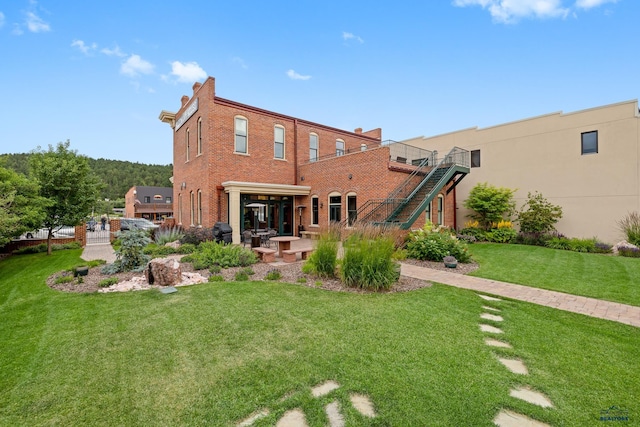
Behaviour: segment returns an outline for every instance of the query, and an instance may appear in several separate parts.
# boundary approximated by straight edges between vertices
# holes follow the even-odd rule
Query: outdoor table
[[[289,250],[291,246],[291,242],[293,241],[300,240],[300,238],[299,237],[291,236],[275,236],[277,237],[273,237],[269,240],[273,241],[278,242],[278,257],[282,259],[282,251],[285,250]]]

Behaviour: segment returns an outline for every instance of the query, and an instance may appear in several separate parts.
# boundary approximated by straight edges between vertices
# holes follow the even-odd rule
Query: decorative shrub
[[[455,236],[445,229],[439,228],[429,229],[427,224],[424,228],[410,231],[406,245],[409,257],[421,260],[425,260],[441,262],[445,256],[454,256],[460,263],[467,263],[471,260],[466,243],[461,241]]]
[[[195,270],[208,269],[215,264],[222,268],[236,267],[241,266],[247,266],[257,263],[257,256],[249,249],[236,245],[226,245],[222,242],[218,243],[214,241],[202,242],[193,253],[182,258],[182,262],[191,262]]]
[[[68,283],[72,282],[74,279],[75,278],[71,275],[64,275],[57,277],[54,281],[55,284],[59,284]]]
[[[520,224],[520,231],[530,233],[543,233],[552,231],[555,225],[562,217],[562,210],[561,206],[550,204],[539,192],[531,193],[529,191],[526,201],[518,215],[518,220]]]
[[[470,227],[465,227],[459,231],[458,236],[460,238],[464,236],[463,240],[470,242],[474,242],[479,241],[486,241],[487,239],[486,235],[486,231],[480,228]],[[469,238],[473,238],[473,241],[471,239]]]
[[[143,253],[149,255],[153,258],[160,257],[164,257],[164,256],[176,253],[175,249],[169,246],[160,246],[156,243],[152,243],[143,248]]]
[[[545,246],[552,249],[569,250],[570,250],[570,246],[569,239],[568,239],[564,237],[551,237],[545,244]]]
[[[216,263],[212,265],[209,268],[210,273],[215,274],[216,274],[220,273],[222,269],[219,264]]]
[[[265,280],[279,280],[282,276],[281,277],[281,272],[277,269],[270,269],[265,276]]]
[[[307,279],[304,277],[299,277],[296,281],[297,283],[301,283],[302,284],[307,282]]]
[[[332,277],[334,276],[337,263],[337,255],[338,243],[331,234],[322,234],[319,240],[316,249],[309,257],[302,270],[312,274],[316,274],[320,276]]]
[[[515,203],[513,199],[514,190],[502,187],[496,187],[485,182],[476,184],[470,191],[468,198],[464,201],[463,206],[475,212],[468,216],[478,221],[480,228],[489,229],[491,223],[499,221],[504,217],[510,217],[515,208]]]
[[[622,247],[618,249],[618,253],[620,256],[636,258],[640,258],[640,249],[638,248],[626,247]]]
[[[519,244],[539,246],[546,246],[546,243],[550,240],[552,236],[550,234],[538,232],[530,233],[532,232],[521,232],[517,234],[514,242]]]
[[[176,249],[176,253],[183,254],[189,254],[194,252],[196,248],[196,245],[189,243],[184,243]]]
[[[249,276],[251,276],[255,274],[254,270],[250,267],[245,267],[241,270]]]
[[[245,271],[241,270],[240,270],[236,272],[235,277],[235,281],[247,281],[249,280],[249,276],[248,275]]]
[[[373,290],[389,289],[399,278],[399,272],[393,259],[394,247],[393,241],[388,238],[379,238],[374,240],[358,239],[353,239],[345,243],[344,250],[344,256],[341,263],[341,279],[347,286]]]
[[[220,282],[224,281],[224,277],[221,275],[210,275],[208,279],[209,282]]]
[[[478,241],[478,239],[472,235],[464,234],[457,234],[456,237],[461,241],[468,243],[474,243]]]
[[[162,228],[156,231],[154,236],[154,240],[157,245],[162,246],[168,243],[180,240],[185,236],[181,228],[182,227],[175,226],[170,228]]]
[[[619,228],[626,236],[628,242],[636,246],[640,246],[640,214],[637,212],[630,212],[621,220],[617,222]]]
[[[25,254],[29,254],[42,253],[47,252],[47,243],[42,243],[37,245],[24,247],[16,250],[12,252],[12,254],[19,255]],[[66,250],[71,249],[80,249],[83,247],[77,242],[69,242],[71,243],[59,244],[52,244],[52,251]]]
[[[493,229],[487,233],[486,232],[486,237],[489,242],[500,243],[510,243],[515,240],[517,235],[517,231],[512,228],[501,227]]]
[[[106,265],[101,271],[106,274],[114,274],[119,272],[132,271],[142,271],[151,258],[143,252],[144,247],[152,241],[147,235],[146,231],[138,229],[134,229],[125,233],[121,233],[119,238],[121,243],[120,248],[115,251],[116,257],[116,261],[112,264]]]
[[[98,284],[99,287],[108,287],[118,283],[118,279],[114,277],[110,278],[109,278],[101,280]]]

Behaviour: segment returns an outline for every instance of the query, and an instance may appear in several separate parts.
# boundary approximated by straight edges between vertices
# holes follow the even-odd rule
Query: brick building
[[[445,159],[458,159],[459,167],[443,176],[441,184],[414,194],[435,167],[437,153],[401,144],[382,141],[381,128],[365,132],[360,129],[350,132],[242,104],[215,96],[215,79],[210,77],[203,83],[194,83],[192,96],[183,96],[180,109],[174,113],[162,110],[159,118],[173,128],[174,202],[174,215],[179,225],[212,227],[215,222],[228,222],[233,229],[233,242],[239,242],[242,231],[255,228],[274,228],[282,235],[295,235],[300,225],[309,231],[320,231],[333,222],[341,222],[346,225],[357,218],[378,222],[396,222],[417,227],[424,224],[425,212],[437,223],[455,226],[455,185],[468,171],[468,152],[450,153]],[[259,208],[247,207],[253,203],[265,205]],[[399,214],[403,208],[412,214]]]
[[[154,221],[160,221],[167,217],[173,217],[173,188],[169,187],[145,186],[134,186],[129,189],[125,195],[125,218],[145,218]]]

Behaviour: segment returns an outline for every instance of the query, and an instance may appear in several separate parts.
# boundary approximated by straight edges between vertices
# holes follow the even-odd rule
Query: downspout
[[[297,185],[299,177],[298,174],[298,119],[294,117],[294,178],[295,180],[293,184]],[[293,228],[292,232],[296,235],[296,231],[300,224],[296,224],[296,218],[295,214],[296,206],[296,196],[293,197],[294,203],[292,206],[293,216]]]

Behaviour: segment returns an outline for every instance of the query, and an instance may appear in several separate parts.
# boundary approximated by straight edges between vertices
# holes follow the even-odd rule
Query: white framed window
[[[344,155],[345,145],[344,141],[340,139],[337,139],[336,142],[336,156],[340,156]]]
[[[309,158],[311,162],[315,162],[318,158],[318,135],[314,133],[311,133],[309,139],[309,146],[310,151]]]
[[[431,212],[432,214],[431,208],[432,202],[430,201],[427,205],[425,211],[425,220],[428,221],[432,221]]]
[[[189,162],[190,158],[190,131],[188,127],[186,130],[185,138],[186,144],[186,150],[185,161],[188,162]]]
[[[437,200],[437,225],[443,225],[444,215],[444,196],[442,195],[438,195]]]
[[[197,155],[201,155],[202,153],[202,118],[198,118],[197,127]]]
[[[318,196],[312,196],[311,201],[311,225],[318,225],[319,223],[319,200]]]
[[[239,116],[234,117],[235,134],[234,151],[237,153],[241,153],[245,154],[248,153],[248,122],[246,118]]]
[[[341,220],[342,197],[340,193],[331,193],[329,196],[329,222],[340,222]]]
[[[276,125],[274,128],[274,158],[279,159],[285,159],[285,130],[283,126]]]
[[[182,224],[182,205],[183,207],[182,200],[182,194],[179,194],[178,197],[178,223],[181,224]]]

